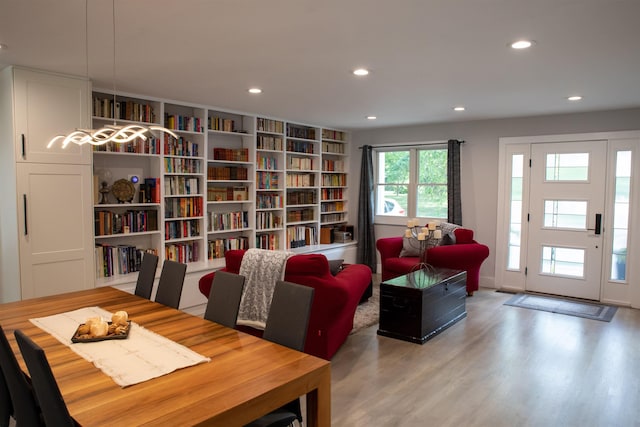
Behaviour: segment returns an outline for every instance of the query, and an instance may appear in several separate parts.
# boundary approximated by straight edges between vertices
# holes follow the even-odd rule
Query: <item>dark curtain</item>
[[[461,193],[460,170],[460,144],[464,141],[452,140],[454,139],[448,141],[448,163],[447,167],[448,181],[448,222],[455,224],[462,225]]]
[[[359,194],[357,231],[358,229],[357,263],[367,265],[375,274],[377,264],[375,243],[374,220],[374,176],[372,154],[372,146],[366,145],[362,147],[361,172]]]

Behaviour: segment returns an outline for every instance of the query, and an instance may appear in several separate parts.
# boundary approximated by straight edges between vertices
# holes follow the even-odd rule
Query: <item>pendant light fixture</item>
[[[122,126],[117,124],[115,114],[113,125],[106,125],[99,129],[77,129],[66,135],[58,135],[52,138],[46,148],[52,147],[57,141],[62,141],[62,148],[66,148],[69,144],[73,143],[79,145],[89,144],[94,145],[102,145],[109,142],[124,143],[132,141],[138,138],[146,141],[147,135],[153,131],[157,131],[166,133],[177,139],[178,137],[175,133],[164,127],[156,125],[146,126],[138,124],[133,124]],[[113,41],[113,105],[116,106],[116,25],[115,0],[112,0],[112,19]],[[85,42],[86,68],[87,80],[89,80],[88,59],[88,0],[85,0]]]

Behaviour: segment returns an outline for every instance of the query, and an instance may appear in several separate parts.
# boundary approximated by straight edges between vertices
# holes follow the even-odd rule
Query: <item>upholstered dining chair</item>
[[[235,328],[241,299],[244,287],[245,277],[237,274],[221,271],[217,271],[214,277],[211,288],[204,316],[205,319],[218,323],[231,328]]]
[[[284,281],[278,281],[275,287],[263,335],[264,339],[274,342],[299,351],[304,350],[310,313],[314,294],[314,288]],[[247,425],[247,427],[282,427],[292,425],[296,419],[302,425],[302,412],[299,398]]]
[[[170,307],[178,309],[179,305],[187,266],[185,264],[169,260],[164,260],[155,298],[155,301]]]
[[[19,347],[30,374],[33,389],[41,409],[44,420],[46,426],[65,427],[75,427],[77,424],[71,416],[68,410],[51,369],[50,365],[43,349],[34,342],[20,330],[15,330],[14,334]]]
[[[141,267],[139,271],[134,294],[150,300],[158,262],[158,256],[150,253],[144,253],[143,255]]]
[[[13,409],[13,416],[17,426],[43,426],[44,424],[31,386],[19,365],[15,355],[1,326],[0,327],[0,366],[10,393]]]
[[[8,427],[9,425],[10,419],[13,415],[13,408],[11,398],[9,391],[2,369],[0,367],[0,427]]]

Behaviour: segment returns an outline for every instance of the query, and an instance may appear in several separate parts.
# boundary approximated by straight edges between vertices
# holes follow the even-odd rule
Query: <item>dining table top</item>
[[[244,333],[111,287],[100,287],[94,289],[0,304],[0,322],[22,367],[26,370],[13,335],[13,330],[20,329],[44,349],[59,387],[72,417],[82,426],[205,425],[226,427],[244,425],[302,395],[307,395],[307,415],[304,422],[310,427],[331,425],[330,396],[330,362]],[[112,313],[123,309],[128,313],[129,319],[148,329],[211,359],[211,361],[184,368],[159,377],[123,388],[116,384],[112,379],[51,335],[34,325],[29,319],[53,315],[91,306],[97,306]],[[71,345],[92,345],[83,343]]]

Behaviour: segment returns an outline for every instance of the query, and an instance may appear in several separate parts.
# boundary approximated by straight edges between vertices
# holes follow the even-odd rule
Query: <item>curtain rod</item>
[[[447,144],[449,140],[443,140],[441,141],[435,141],[419,143],[411,143],[391,144],[371,145],[372,148],[384,148],[405,147],[414,147],[421,146],[436,145],[440,145]],[[461,144],[465,142],[464,140],[458,140],[457,142]],[[363,145],[357,148],[362,150]]]

